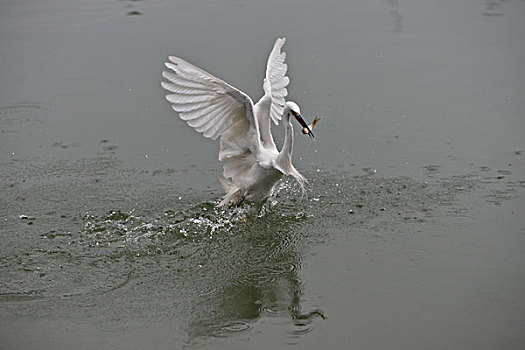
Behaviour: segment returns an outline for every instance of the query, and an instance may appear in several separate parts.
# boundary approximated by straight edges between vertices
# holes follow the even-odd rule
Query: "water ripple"
[[[422,182],[406,177],[382,178],[373,173],[358,175],[342,172],[319,171],[309,177],[311,189],[307,197],[301,197],[300,189],[291,181],[282,181],[275,194],[263,205],[249,205],[238,208],[222,208],[209,196],[194,196],[183,192],[155,194],[141,199],[145,205],[133,197],[134,209],[126,209],[115,201],[98,211],[93,208],[87,213],[79,213],[77,207],[48,214],[38,211],[38,204],[15,214],[17,226],[36,233],[37,243],[19,246],[20,253],[8,260],[1,260],[9,269],[8,283],[2,287],[0,298],[4,305],[26,303],[32,298],[40,313],[58,310],[67,318],[69,313],[108,315],[107,319],[99,315],[97,322],[110,324],[113,318],[127,319],[138,313],[145,319],[185,319],[190,337],[219,337],[250,330],[260,318],[289,318],[290,336],[298,337],[310,332],[315,322],[327,318],[321,309],[302,311],[303,282],[300,277],[303,260],[311,246],[336,234],[358,234],[360,227],[369,226],[384,240],[396,224],[417,226],[437,215],[448,215],[450,222],[461,225],[470,214],[456,203],[457,193],[466,193],[479,186],[479,179],[466,176],[443,178],[433,177],[431,182]],[[427,251],[410,251],[408,263],[432,257]],[[505,200],[504,196],[494,192],[488,192],[493,196],[484,200]],[[47,187],[39,192],[40,197],[46,198]],[[178,199],[181,195],[188,199],[185,203]],[[96,194],[81,197],[89,200]],[[475,248],[467,247],[474,254]],[[511,189],[501,188],[508,193]]]

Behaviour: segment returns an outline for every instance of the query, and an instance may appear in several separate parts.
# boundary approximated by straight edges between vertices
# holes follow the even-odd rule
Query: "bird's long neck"
[[[293,128],[292,124],[289,110],[285,110],[283,123],[285,128],[285,133],[284,144],[275,161],[276,165],[277,165],[279,170],[283,172],[284,174],[293,176],[297,181],[304,193],[305,187],[306,179],[298,172],[292,164],[291,160],[293,151],[293,141],[294,137],[293,132]]]
[[[284,120],[285,134],[283,146],[278,156],[284,161],[289,164],[291,164],[291,158],[293,151],[293,142],[294,138],[293,131],[293,127],[290,118],[289,112],[286,112],[284,116]]]

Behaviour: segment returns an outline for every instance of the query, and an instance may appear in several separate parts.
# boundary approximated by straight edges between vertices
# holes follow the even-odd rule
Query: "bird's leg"
[[[236,205],[236,207],[240,207],[242,203],[243,203],[246,198],[246,195],[243,195],[241,199]]]

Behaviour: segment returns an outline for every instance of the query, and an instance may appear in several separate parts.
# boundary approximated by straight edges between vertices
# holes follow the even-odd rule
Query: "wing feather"
[[[206,91],[207,90],[201,88],[187,87],[181,84],[172,82],[171,83],[163,82],[161,84],[163,88],[171,92],[176,93],[192,95],[205,93]]]
[[[254,118],[253,103],[249,96],[220,79],[189,63],[177,57],[169,56],[169,61],[164,64],[169,69],[161,73],[165,80],[160,85],[169,92],[166,96],[172,107],[187,124],[205,137],[215,140],[220,137],[219,161],[226,161],[224,168],[224,177],[232,179],[235,184],[241,175],[255,163],[255,154],[260,137],[251,137],[259,132]],[[276,73],[278,78],[280,73]]]
[[[216,101],[220,98],[219,97],[212,95],[208,94],[198,95],[190,94],[192,95],[186,94],[182,94],[176,93],[178,94],[170,94],[166,95],[166,99],[170,102],[174,104],[187,103],[192,103],[209,102]]]
[[[229,120],[227,120],[223,125],[217,128],[216,134],[219,135],[223,135],[224,132],[232,126],[235,121]],[[247,122],[244,120],[240,120],[240,122]],[[215,137],[215,136],[216,135],[212,136]],[[244,134],[246,134],[245,132]],[[222,141],[222,138],[221,139]],[[247,143],[247,140],[246,141]]]
[[[211,138],[207,131],[213,128],[220,123],[221,123],[229,118],[225,118],[231,113],[231,106],[224,106],[214,110],[213,113],[208,116],[204,116],[200,118],[199,122],[199,126],[194,128],[199,132],[204,133],[204,137]],[[206,122],[202,121],[206,120]]]
[[[286,76],[285,75],[282,79],[278,80],[277,80],[271,85],[272,91],[280,91],[282,90],[287,91],[286,88],[288,85],[290,81],[288,77]]]
[[[210,104],[206,103],[202,103],[198,104],[194,103],[181,103],[176,105],[172,105],[172,107],[175,111],[180,113],[187,112],[198,111],[196,110],[200,109],[204,108]],[[185,119],[181,117],[183,120]]]
[[[194,127],[199,132],[203,132],[204,137],[211,137],[215,139],[221,135],[216,132],[224,125],[232,125],[236,120],[246,119],[250,125],[254,125],[253,116],[253,103],[247,95],[220,79],[189,63],[184,60],[174,56],[169,56],[169,61],[164,64],[169,70],[163,72],[163,77],[167,80],[161,83],[162,87],[170,92],[165,98],[172,103],[172,108],[180,114],[181,119],[186,120],[190,126]]]
[[[197,119],[209,118],[209,113],[213,112],[215,108],[216,109],[222,108],[226,106],[227,107],[229,106],[227,101],[220,101],[213,104],[202,104],[197,108],[190,111],[186,111],[180,112],[180,118],[187,121]]]
[[[240,156],[245,153],[248,148],[248,140],[241,138],[235,136],[241,134],[246,134],[250,127],[246,120],[239,120],[230,126],[232,127],[225,130],[221,136],[220,145],[219,161],[230,159]]]
[[[164,77],[172,82],[176,82],[186,87],[199,88],[206,90],[208,89],[208,85],[200,83],[197,79],[193,80],[185,78],[186,73],[184,76],[181,70],[178,74],[176,74],[168,71],[164,71],[163,74]],[[170,69],[174,72],[177,72],[177,65],[167,62],[166,61],[165,66]],[[174,58],[170,55],[170,59]]]
[[[213,125],[213,121],[221,117],[223,111],[230,111],[230,106],[223,104],[221,105],[211,105],[203,109],[191,112],[190,113],[195,113],[196,117],[192,119],[186,119],[188,125],[194,128],[199,132],[205,131],[203,130],[197,130],[197,128],[202,127]],[[189,113],[181,113],[184,114],[185,119]],[[213,111],[213,114],[210,114],[210,111]]]
[[[228,118],[224,118],[224,114],[225,115],[232,112],[229,110],[225,110],[221,115],[215,123],[207,123],[206,128],[203,132],[203,134],[207,137],[212,138],[216,135],[218,130],[225,124],[230,124],[232,120],[228,120]]]
[[[285,38],[278,38],[275,42],[274,46],[269,56],[267,64],[265,80],[263,86],[265,93],[266,94],[271,96],[272,104],[270,111],[270,117],[276,125],[282,117],[282,113],[284,109],[285,99],[288,93],[286,88],[289,83],[289,79],[286,75],[287,71],[287,65],[285,61],[286,57],[286,53],[281,51],[282,47],[285,42]]]

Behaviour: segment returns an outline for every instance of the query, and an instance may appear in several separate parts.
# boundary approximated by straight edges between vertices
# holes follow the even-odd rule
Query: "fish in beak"
[[[296,119],[303,128],[302,130],[303,134],[308,134],[313,140],[314,138],[314,136],[310,128],[306,123],[303,118],[300,114],[294,114],[294,115]],[[306,133],[305,131],[306,129]]]
[[[313,121],[309,126],[303,127],[302,132],[302,133],[306,135],[307,134],[311,136],[313,139],[313,135],[312,131],[314,127],[320,119],[316,116]]]

